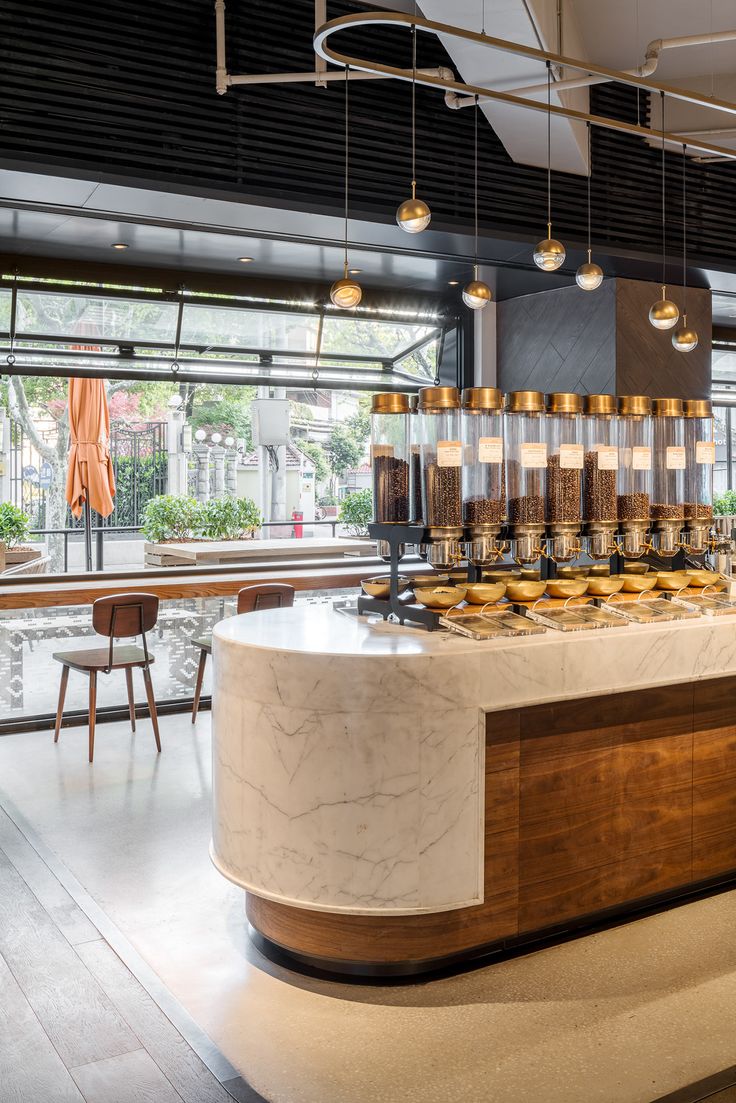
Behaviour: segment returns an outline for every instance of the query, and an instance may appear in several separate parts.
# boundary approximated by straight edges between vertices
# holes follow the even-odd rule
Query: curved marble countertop
[[[572,698],[736,674],[736,622],[728,617],[569,634],[555,633],[482,642],[343,616],[329,607],[304,606],[232,617],[214,626],[213,750],[214,796],[212,857],[219,871],[252,893],[297,907],[357,914],[414,914],[447,910],[482,902],[485,712]]]

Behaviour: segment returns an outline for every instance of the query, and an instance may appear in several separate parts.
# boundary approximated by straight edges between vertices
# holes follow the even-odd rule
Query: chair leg
[[[90,680],[89,689],[89,762],[93,763],[96,716],[97,676],[97,671],[91,670],[89,676]]]
[[[196,722],[199,706],[207,658],[207,652],[201,648],[194,694],[192,713],[192,724]]]
[[[149,666],[143,666],[143,674],[148,704],[154,733],[156,743],[157,751],[161,752],[161,747],[156,706]]]
[[[63,710],[70,668],[64,664],[62,670],[55,727],[54,742],[58,743],[63,714]]]
[[[132,668],[128,666],[125,670],[130,721],[132,731],[136,732],[136,726],[135,709],[132,672]]]

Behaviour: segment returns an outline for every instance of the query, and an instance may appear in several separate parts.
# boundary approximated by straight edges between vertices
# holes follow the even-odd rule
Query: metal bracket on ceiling
[[[649,80],[637,74],[618,70],[455,26],[444,24],[399,12],[367,12],[340,17],[323,24],[314,36],[314,51],[325,59],[350,70],[352,78],[362,72],[439,88],[531,110],[539,111],[609,129],[682,146],[683,136],[623,121],[523,97],[512,93],[433,76],[419,70],[406,69],[341,53],[329,45],[329,39],[342,30],[378,25],[397,26],[422,31],[439,37],[463,39],[488,48],[517,55],[629,85],[713,110],[736,115],[736,103],[702,95],[689,90]],[[687,139],[688,148],[728,159],[736,159],[736,150],[718,145],[697,136]]]

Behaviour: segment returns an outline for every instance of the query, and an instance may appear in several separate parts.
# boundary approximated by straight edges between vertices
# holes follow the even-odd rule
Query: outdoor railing
[[[95,555],[96,571],[104,571],[104,534],[141,533],[141,526],[93,526],[91,531],[95,538]],[[81,527],[73,529],[31,529],[29,535],[38,537],[55,536],[63,536],[64,548],[63,556],[64,566],[64,573],[68,573],[69,557],[69,541],[72,537],[84,539],[84,531]],[[299,527],[303,529],[321,526],[331,526],[331,536],[335,537],[337,527],[340,523],[337,518],[310,521],[286,519],[279,521],[263,522],[261,528],[265,529],[274,528],[284,528],[291,524],[292,528]]]

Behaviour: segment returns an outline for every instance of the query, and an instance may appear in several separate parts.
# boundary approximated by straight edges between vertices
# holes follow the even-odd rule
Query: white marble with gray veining
[[[231,617],[215,627],[213,710],[214,798],[212,857],[221,873],[255,894],[299,907],[359,914],[409,914],[457,908],[482,901],[484,758],[484,712],[494,710],[736,673],[736,619],[725,617],[654,626],[629,625],[614,630],[505,639],[480,643],[441,633],[352,620],[326,607],[300,607]]]

